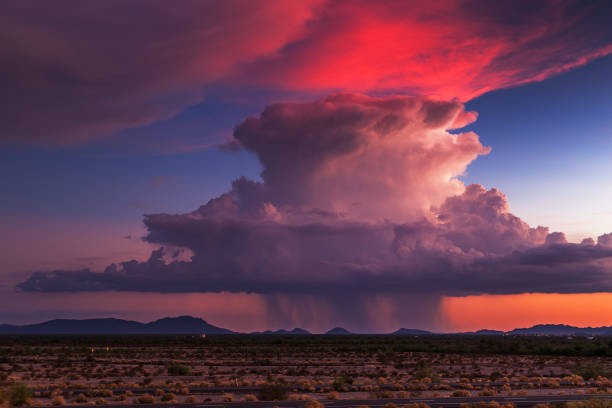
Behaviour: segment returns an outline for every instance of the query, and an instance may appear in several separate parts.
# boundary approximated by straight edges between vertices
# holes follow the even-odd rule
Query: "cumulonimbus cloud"
[[[2,85],[0,120],[0,141],[57,144],[77,143],[122,129],[139,126],[167,118],[206,97],[202,88],[213,83],[234,86],[305,91],[351,91],[435,96],[444,99],[458,98],[464,101],[488,91],[546,78],[612,52],[612,35],[609,27],[612,11],[609,1],[526,1],[446,0],[433,2],[320,0],[298,1],[184,1],[170,6],[159,1],[121,0],[98,2],[64,1],[58,4],[28,0],[4,4],[0,21],[0,81]]]
[[[612,290],[612,246],[608,235],[578,244],[567,243],[562,233],[551,233],[544,227],[533,228],[511,213],[503,193],[477,185],[464,186],[457,178],[477,156],[488,152],[474,133],[451,133],[447,131],[476,118],[458,102],[399,96],[375,98],[353,94],[338,94],[310,103],[271,104],[258,118],[248,118],[233,132],[237,143],[257,155],[263,165],[262,182],[240,178],[233,183],[231,190],[188,214],[152,214],[144,217],[148,233],[144,240],[162,246],[145,262],[130,261],[110,266],[100,273],[87,270],[38,272],[18,286],[24,291],[87,291],[110,290],[165,292],[242,292],[318,294],[363,293],[461,295],[474,293],[585,292]],[[189,249],[191,260],[170,259],[172,248]]]

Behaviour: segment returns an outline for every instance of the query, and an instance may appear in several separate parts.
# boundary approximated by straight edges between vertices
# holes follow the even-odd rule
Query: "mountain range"
[[[78,319],[57,319],[35,324],[23,325],[12,325],[4,324],[0,325],[0,334],[198,334],[240,334],[231,330],[215,326],[200,318],[188,316],[162,318],[148,323],[112,318]],[[580,327],[558,324],[541,324],[526,328],[518,328],[507,332],[494,330],[481,330],[473,332],[451,333],[445,334],[505,335],[574,335],[583,336],[612,335],[612,326],[594,327]],[[307,335],[311,333],[301,328],[295,328],[291,330],[282,329],[274,331],[268,330],[250,334],[277,335]],[[425,335],[442,334],[417,329],[401,328],[390,334],[397,335]],[[348,335],[355,334],[341,327],[336,327],[324,333],[330,335]]]
[[[233,331],[212,325],[202,319],[189,316],[182,316],[171,318],[163,318],[147,323],[111,318],[87,319],[80,320],[72,319],[57,319],[35,324],[18,326],[14,325],[0,325],[0,334],[233,334]]]
[[[311,334],[311,333],[304,329],[300,328],[295,328],[291,330],[280,329],[275,331],[268,330],[261,332],[253,332],[249,334],[262,334],[283,335],[306,335]]]

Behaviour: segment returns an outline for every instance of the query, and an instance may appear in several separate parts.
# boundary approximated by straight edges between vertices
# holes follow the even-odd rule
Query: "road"
[[[259,392],[261,388],[257,386],[241,386],[235,387],[213,386],[209,387],[189,386],[190,394],[204,394],[235,393],[242,394]],[[165,392],[171,392],[171,390],[178,387],[165,386],[153,387],[148,386],[136,388],[108,388],[116,394],[123,393],[128,390],[134,394],[154,393],[156,389],[160,389]],[[506,384],[505,382],[474,382],[469,384],[475,387],[497,388]],[[94,388],[67,388],[62,391],[66,396],[70,393],[84,393]],[[444,385],[448,385],[454,388],[462,388],[466,383],[451,382],[447,383],[433,383],[428,385],[434,385],[439,384]],[[315,386],[315,392],[328,392],[331,388],[328,386]],[[511,382],[507,384],[512,387],[520,387],[529,384],[529,382]],[[396,386],[393,384],[383,384],[378,387],[384,390],[392,390]],[[598,381],[583,381],[586,387],[591,387],[598,386]],[[572,386],[573,382],[559,381],[561,387],[568,386]],[[531,382],[538,388],[547,388],[547,381],[543,381],[542,387],[538,387],[537,383]],[[295,389],[300,390],[299,386],[290,386],[286,387],[291,390]],[[37,387],[34,391],[49,391],[53,389],[39,389]],[[409,387],[408,382],[404,386]]]
[[[464,403],[473,404],[473,403],[494,401],[502,404],[511,402],[517,407],[530,407],[539,403],[563,403],[593,399],[612,400],[612,394],[600,394],[596,395],[559,395],[508,397],[479,397],[457,398],[422,398],[400,399],[377,399],[355,400],[329,400],[319,401],[327,408],[352,408],[362,405],[372,407],[382,407],[387,403],[392,402],[399,406],[410,403],[422,402],[432,407],[457,408]],[[271,401],[267,402],[263,402],[201,403],[148,404],[143,405],[148,408],[234,408],[302,408],[306,401]],[[144,408],[142,404],[120,404],[118,405],[100,405],[99,408]],[[83,405],[66,405],[62,408],[83,408]]]

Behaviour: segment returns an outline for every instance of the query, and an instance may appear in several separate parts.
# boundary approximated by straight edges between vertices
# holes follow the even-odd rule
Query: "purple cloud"
[[[505,196],[496,189],[487,190],[479,185],[464,186],[457,178],[477,156],[488,152],[473,132],[452,134],[446,131],[473,117],[458,101],[442,102],[421,98],[399,97],[372,98],[361,95],[333,95],[311,103],[273,104],[258,118],[249,118],[237,127],[233,135],[242,147],[256,154],[263,166],[262,183],[242,178],[233,182],[231,190],[188,214],[152,214],[145,216],[146,241],[160,246],[146,262],[131,261],[107,267],[103,273],[87,270],[38,272],[17,286],[23,291],[89,291],[112,290],[156,292],[238,292],[316,294],[383,293],[428,293],[434,295],[463,295],[476,293],[589,292],[612,290],[612,234],[578,244],[568,243],[563,235],[540,226],[533,228],[511,213]],[[188,251],[191,257],[187,260],[165,257],[179,248]]]

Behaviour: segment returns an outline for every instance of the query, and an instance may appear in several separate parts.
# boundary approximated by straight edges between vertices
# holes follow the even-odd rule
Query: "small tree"
[[[260,387],[259,395],[259,399],[263,401],[284,400],[288,399],[288,391],[286,387],[282,385],[278,384],[268,384]]]
[[[190,368],[185,366],[174,364],[167,367],[167,369],[168,375],[173,376],[185,376],[190,374]]]
[[[29,403],[32,397],[32,391],[27,385],[23,384],[15,384],[9,391],[9,401],[11,405],[17,407],[25,405]]]

